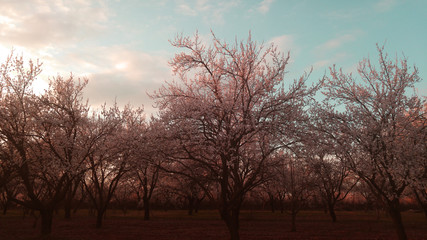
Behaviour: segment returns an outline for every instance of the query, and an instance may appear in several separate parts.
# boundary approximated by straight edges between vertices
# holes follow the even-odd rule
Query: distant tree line
[[[5,213],[12,203],[40,213],[42,236],[51,234],[54,211],[63,207],[67,219],[80,207],[89,207],[96,215],[96,227],[101,227],[106,210],[113,206],[122,208],[125,213],[128,208],[144,209],[144,219],[149,220],[152,204],[164,208],[186,207],[190,215],[198,211],[201,205],[217,209],[233,240],[239,239],[239,213],[243,206],[250,204],[267,207],[273,211],[288,212],[292,217],[292,231],[296,231],[296,218],[299,210],[322,207],[330,215],[333,222],[338,221],[335,212],[338,203],[362,203],[371,208],[384,209],[392,219],[399,239],[407,239],[401,216],[403,199],[415,200],[427,217],[427,175],[426,104],[425,97],[409,92],[420,79],[416,68],[409,67],[406,58],[390,60],[383,47],[377,46],[379,58],[376,65],[366,58],[358,64],[359,79],[333,66],[327,75],[310,87],[307,83],[310,73],[304,73],[300,78],[290,81],[285,78],[289,56],[278,51],[276,47],[259,45],[249,37],[246,41],[227,44],[213,36],[212,45],[204,45],[197,34],[193,37],[177,36],[172,45],[183,50],[169,62],[177,78],[150,95],[160,108],[157,116],[146,119],[142,108],[110,106],[92,109],[82,94],[89,80],[58,76],[51,79],[47,90],[42,94],[34,94],[32,84],[41,72],[41,62],[26,61],[12,53],[0,67],[0,202]]]

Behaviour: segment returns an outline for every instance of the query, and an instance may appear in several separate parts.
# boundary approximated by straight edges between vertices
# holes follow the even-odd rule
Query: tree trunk
[[[280,206],[280,213],[283,214],[284,212],[284,208],[285,208],[284,204],[284,200],[282,199],[281,198],[279,202]]]
[[[150,205],[148,197],[144,197],[143,199],[144,209],[144,220],[148,221],[150,218]]]
[[[427,204],[423,204],[422,208],[423,208],[424,213],[426,220],[427,218]]]
[[[72,205],[70,200],[69,202],[67,198],[66,201],[64,203],[64,211],[65,213],[64,218],[67,219],[71,219],[71,207],[72,209],[71,205]]]
[[[394,226],[399,240],[407,240],[407,236],[405,230],[402,220],[401,216],[399,199],[395,199],[390,202],[388,207],[389,213],[393,221]]]
[[[332,222],[336,222],[337,220],[336,214],[334,208],[334,204],[328,204],[328,209],[330,216],[332,220]]]
[[[239,232],[238,229],[237,229],[234,227],[229,227],[230,237],[231,240],[240,240]]]
[[[45,210],[40,210],[41,220],[41,235],[44,236],[50,235],[52,230],[53,213],[53,209],[43,209]]]
[[[274,197],[270,194],[269,195],[270,205],[272,213],[276,212],[275,211],[275,201]]]
[[[291,221],[291,232],[296,232],[296,217],[297,213],[296,212],[292,212],[291,217],[292,218]]]
[[[97,215],[96,228],[101,228],[102,226],[102,224],[104,216],[106,210],[104,209],[98,209],[97,211]]]
[[[235,208],[231,210],[228,208],[222,208],[220,211],[221,218],[226,224],[228,230],[230,234],[230,239],[233,240],[238,240],[240,239],[239,232],[239,214],[240,212],[238,208]]]
[[[420,194],[422,195],[421,197],[420,195],[416,189],[414,187],[413,192],[415,193],[416,199],[418,203],[422,209],[426,218],[427,218],[427,203],[424,199],[424,202],[422,198],[423,195],[425,197],[426,195],[422,193]]]
[[[230,234],[230,239],[233,240],[240,240],[239,231],[239,215],[237,212],[237,216],[235,211],[232,211],[232,214],[227,216],[227,219],[224,219],[225,221]]]
[[[11,201],[8,199],[7,199],[3,207],[3,215],[6,215],[7,211]]]
[[[197,213],[198,213],[199,208],[201,201],[201,200],[197,198],[194,206],[194,212]]]
[[[193,213],[194,205],[194,198],[190,196],[191,197],[187,197],[188,201],[188,215],[190,215],[190,217]]]

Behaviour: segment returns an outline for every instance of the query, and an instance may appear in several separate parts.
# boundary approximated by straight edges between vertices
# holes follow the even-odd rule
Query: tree
[[[27,150],[30,140],[30,132],[32,128],[32,121],[31,116],[33,112],[32,105],[35,97],[32,92],[31,84],[41,71],[41,63],[37,62],[29,61],[27,69],[22,57],[14,57],[13,51],[0,67],[0,187],[3,188],[12,180],[18,177],[21,169],[27,160]]]
[[[64,199],[64,218],[66,219],[70,219],[71,217],[71,211],[73,207],[73,202],[74,204],[76,194],[80,187],[82,183],[82,177],[84,176],[84,172],[82,172],[81,176],[78,176],[71,182],[69,190],[68,190]]]
[[[157,121],[154,119],[147,125],[141,111],[140,113],[133,116],[130,126],[134,135],[131,144],[133,149],[132,152],[133,157],[131,162],[132,168],[131,173],[130,173],[137,183],[137,187],[136,192],[139,199],[142,199],[144,211],[144,220],[150,220],[150,203],[153,193],[157,186],[159,178],[161,162],[161,157],[158,151],[158,147],[162,144],[158,142],[158,138],[155,137],[159,130]]]
[[[39,99],[41,106],[38,110],[39,114],[36,115],[37,125],[34,130],[35,134],[39,139],[36,144],[37,148],[37,159],[43,159],[49,153],[51,157],[48,163],[46,160],[42,164],[48,164],[58,170],[55,173],[51,168],[52,177],[48,182],[63,181],[61,192],[60,203],[65,199],[65,209],[66,217],[70,217],[71,206],[68,207],[69,199],[73,197],[81,180],[81,177],[86,170],[84,163],[86,158],[90,153],[97,137],[88,134],[87,130],[88,124],[88,115],[89,107],[87,102],[82,97],[83,90],[88,83],[87,79],[76,81],[72,75],[67,80],[59,76],[52,79],[48,89]],[[56,203],[54,208],[48,210],[52,212],[58,203]],[[66,174],[60,174],[63,170]],[[60,175],[63,179],[57,178]]]
[[[85,130],[88,108],[82,97],[82,91],[87,82],[86,80],[76,82],[71,75],[67,80],[59,76],[50,80],[49,89],[41,96],[34,95],[30,86],[41,70],[41,64],[30,61],[26,68],[22,57],[16,57],[12,54],[1,67],[2,93],[0,119],[1,142],[7,145],[8,159],[7,166],[11,166],[21,188],[23,196],[12,198],[13,201],[30,209],[40,211],[42,221],[41,228],[42,235],[48,235],[51,231],[53,211],[64,198],[74,178],[84,171],[83,163],[93,144],[93,139],[86,134]]]
[[[418,113],[420,117],[417,122],[416,120],[411,127],[410,133],[407,139],[409,142],[407,145],[411,146],[405,149],[413,157],[412,162],[415,158],[419,164],[418,166],[415,166],[417,170],[412,172],[411,182],[411,186],[412,192],[416,200],[424,212],[426,219],[427,217],[427,152],[427,104],[425,104],[422,112]]]
[[[363,82],[356,81],[351,74],[347,75],[334,67],[330,68],[330,77],[327,77],[325,92],[326,100],[324,111],[318,111],[328,120],[324,123],[330,130],[328,136],[337,143],[338,147],[345,150],[345,158],[350,169],[367,183],[377,198],[381,200],[387,209],[393,221],[398,237],[402,240],[407,238],[401,217],[399,200],[411,181],[412,177],[419,169],[420,160],[425,161],[415,155],[417,151],[410,151],[406,149],[417,149],[421,141],[409,141],[414,135],[410,133],[413,123],[420,120],[424,101],[415,96],[410,96],[406,91],[420,80],[417,69],[411,70],[408,66],[406,59],[391,61],[384,52],[384,47],[377,47],[379,54],[379,67],[375,66],[369,59],[361,61],[358,68],[358,72]],[[345,111],[341,106],[345,106]]]
[[[265,170],[271,162],[270,156],[279,148],[293,143],[293,136],[303,115],[303,107],[308,97],[314,93],[315,88],[307,88],[305,84],[307,74],[290,84],[289,88],[283,87],[285,70],[289,58],[278,52],[274,45],[266,48],[260,47],[249,37],[247,41],[232,45],[222,42],[213,35],[213,45],[209,47],[203,44],[197,34],[193,38],[178,36],[171,44],[186,51],[176,55],[170,63],[179,80],[168,83],[153,95],[160,109],[160,116],[169,132],[168,144],[176,149],[169,149],[174,153],[167,156],[175,162],[169,166],[179,165],[179,169],[187,169],[180,174],[202,183],[210,182],[218,186],[219,193],[212,192],[203,184],[199,184],[205,191],[210,199],[217,202],[221,217],[225,222],[232,240],[239,239],[239,218],[240,208],[246,193],[263,182],[268,174]],[[181,173],[170,168],[169,172]],[[191,169],[204,169],[196,172]]]
[[[364,201],[365,207],[365,211],[369,210],[373,210],[375,211],[377,216],[377,220],[379,220],[381,211],[384,209],[384,204],[382,204],[380,199],[378,199],[372,191],[367,183],[363,181],[359,181],[356,185],[353,190],[353,193],[357,196],[361,196]]]
[[[13,166],[13,159],[15,158],[13,149],[6,141],[6,139],[0,139],[0,204],[3,209],[3,214],[6,214],[8,208],[11,203],[13,198],[15,198],[18,193],[19,185],[18,181],[16,179],[16,173]],[[0,137],[2,136],[0,133]]]
[[[315,185],[324,204],[331,217],[332,222],[336,222],[337,220],[335,209],[337,203],[344,200],[359,180],[353,176],[349,168],[345,163],[345,161],[339,153],[339,147],[335,146],[335,151],[333,150],[334,146],[327,142],[327,138],[321,133],[322,125],[319,125],[315,131],[319,131],[320,133],[311,139],[316,139],[316,143],[311,142],[305,146],[306,148],[305,155],[306,161],[313,173],[314,179],[317,179],[312,183]]]
[[[163,183],[163,187],[168,189],[172,193],[176,196],[185,200],[188,210],[188,215],[193,215],[193,211],[198,211],[198,207],[200,203],[206,196],[204,190],[200,186],[200,182],[196,182],[193,178],[183,177],[182,175],[171,174],[164,176]]]
[[[259,188],[254,189],[254,194],[255,194],[260,191],[261,198],[267,198],[266,200],[270,206],[271,211],[274,213],[277,207],[276,205],[278,202],[280,211],[282,214],[284,211],[285,190],[283,188],[283,182],[280,176],[279,174],[278,176],[277,166],[272,166],[275,168],[270,171],[270,176],[266,182],[262,184]],[[268,196],[262,196],[263,194],[261,193],[264,193]]]
[[[280,185],[284,194],[285,200],[289,203],[288,212],[291,216],[291,231],[294,232],[296,231],[296,217],[302,208],[306,206],[314,187],[313,188],[314,184],[312,171],[307,163],[300,159],[294,154],[288,153],[282,153],[276,157],[280,158],[276,168],[277,173],[276,175],[280,181]]]
[[[132,109],[126,108],[122,113],[116,105],[108,109],[104,106],[100,113],[92,117],[92,131],[97,133],[100,137],[93,152],[86,158],[86,165],[88,169],[84,178],[83,182],[89,198],[92,202],[97,212],[96,228],[101,228],[103,218],[114,195],[116,189],[120,180],[129,170],[129,162],[131,155],[131,150],[128,145],[129,141],[129,133],[133,130],[126,125],[127,115],[132,114]]]
[[[337,219],[335,211],[335,207],[337,203],[344,200],[356,184],[357,184],[358,180],[356,179],[351,179],[351,173],[349,169],[345,166],[341,160],[336,159],[332,157],[332,159],[325,156],[321,156],[317,161],[313,163],[313,169],[317,179],[317,186],[321,197],[323,201],[327,208],[333,222],[337,222]]]
[[[129,208],[132,208],[132,206],[137,206],[135,205],[139,202],[135,195],[136,186],[135,180],[130,177],[130,174],[126,174],[126,175],[122,177],[117,186],[114,195],[112,202],[114,202],[115,206],[120,208],[122,211],[124,215],[126,215]]]

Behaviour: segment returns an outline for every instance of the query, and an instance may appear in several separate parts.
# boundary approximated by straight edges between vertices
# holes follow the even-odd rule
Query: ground
[[[192,239],[204,239],[208,240],[229,239],[225,224],[220,220],[216,210],[202,211],[192,216],[188,216],[185,211],[153,211],[151,221],[143,221],[143,212],[131,211],[124,215],[121,211],[110,210],[101,229],[95,229],[95,217],[89,215],[87,211],[80,211],[69,220],[62,219],[63,214],[59,213],[55,216],[52,234],[49,239],[54,240],[112,240],[133,239],[155,240]],[[265,211],[252,211],[246,210],[241,213],[241,227],[240,232],[242,240],[305,239],[347,239],[351,240],[362,239],[380,240],[397,239],[390,219],[382,213],[379,218],[375,212],[362,212],[338,211],[338,222],[332,223],[326,213],[318,211],[311,211],[301,212],[297,217],[297,232],[290,232],[290,215]],[[0,239],[33,240],[41,239],[39,236],[40,218],[37,223],[34,229],[34,218],[29,216],[23,217],[22,211],[14,210],[5,215],[0,215]],[[409,239],[427,239],[427,221],[422,213],[410,212],[404,212],[403,217]]]

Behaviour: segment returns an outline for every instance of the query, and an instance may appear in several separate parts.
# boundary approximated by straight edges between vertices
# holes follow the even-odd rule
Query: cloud
[[[260,13],[265,14],[270,10],[271,4],[275,1],[273,0],[263,0],[259,5],[259,7],[257,9]]]
[[[164,82],[172,77],[171,69],[168,66],[168,57],[161,55],[150,54],[140,51],[132,50],[122,46],[116,46],[114,47],[101,47],[91,50],[87,49],[82,52],[73,53],[63,57],[70,60],[80,72],[74,72],[78,76],[85,76],[89,78],[89,83],[85,91],[85,96],[89,98],[90,104],[95,107],[101,106],[104,102],[112,103],[115,99],[120,106],[130,103],[134,106],[139,106],[143,104],[147,114],[151,114],[156,111],[152,106],[154,103],[146,94],[159,89]]]
[[[104,24],[108,21],[109,12],[103,1],[81,1],[32,0],[28,1],[8,1],[0,3],[0,11],[3,15],[0,19],[0,44],[6,45],[23,46],[27,48],[41,48],[47,46],[53,46],[57,47],[63,44],[72,44],[81,37],[88,38],[95,36],[103,31],[105,27]]]
[[[312,67],[313,67],[313,70],[324,69],[333,65],[341,62],[346,59],[350,56],[347,52],[338,52],[331,57],[326,59],[322,59],[315,62]],[[346,71],[353,71],[357,65],[353,64],[353,65],[344,69]]]
[[[280,36],[274,37],[268,41],[269,44],[273,44],[278,47],[278,50],[286,54],[288,53],[286,52],[290,52],[291,58],[291,59],[295,59],[295,58],[299,52],[299,48],[298,47],[295,43],[295,36],[293,35],[282,35]]]
[[[141,51],[134,50],[124,46],[114,46],[110,47],[101,46],[97,47],[77,48],[63,49],[63,53],[56,55],[45,54],[40,60],[43,63],[42,68],[42,73],[34,84],[36,92],[41,93],[47,88],[48,79],[59,75],[65,78],[69,77],[71,73],[77,78],[81,78],[88,77],[89,83],[84,90],[84,96],[89,99],[89,104],[94,108],[99,108],[103,103],[111,104],[116,100],[120,107],[129,103],[134,106],[139,106],[143,105],[147,115],[154,114],[157,110],[153,107],[154,101],[148,97],[147,93],[151,93],[160,88],[165,80],[170,80],[172,77],[172,73],[168,65],[169,56],[163,53],[155,53],[151,54]],[[0,53],[10,54],[9,50],[0,46]],[[24,54],[24,59],[36,59],[28,54]],[[22,55],[18,48],[15,52],[16,55]],[[4,61],[3,56],[0,60]]]
[[[395,0],[379,0],[375,5],[375,9],[378,11],[383,12],[388,11],[395,7],[396,6],[398,2]]]
[[[105,102],[112,103],[115,98],[120,106],[130,103],[135,106],[143,104],[148,114],[154,113],[153,102],[146,93],[155,91],[163,84],[164,80],[170,79],[172,74],[167,62],[169,58],[166,53],[149,53],[139,50],[131,50],[131,44],[123,45],[104,45],[101,41],[94,45],[95,40],[99,40],[101,36],[105,36],[111,28],[110,24],[112,13],[106,6],[104,0],[87,1],[83,0],[64,1],[50,0],[31,0],[27,1],[6,1],[0,5],[0,61],[4,60],[13,46],[16,55],[23,55],[25,59],[39,59],[43,62],[42,73],[36,83],[35,89],[40,93],[47,85],[48,79],[60,75],[66,78],[72,73],[75,77],[89,77],[89,83],[85,90],[85,96],[89,98],[91,106],[98,107]]]
[[[213,5],[210,5],[208,0],[196,0],[196,8],[199,12],[203,11],[207,11],[211,10],[212,6]]]
[[[345,43],[350,41],[354,41],[356,39],[354,35],[352,34],[346,34],[330,40],[319,46],[321,49],[325,49],[327,50],[334,49],[338,48]]]
[[[313,69],[320,69],[328,66],[332,64],[332,60],[330,59],[324,59],[320,60],[314,63],[313,65]]]
[[[180,4],[179,6],[178,4],[178,8],[177,11],[182,14],[184,15],[191,16],[195,16],[197,15],[197,11],[189,6],[189,5],[184,4]]]
[[[321,13],[321,16],[334,21],[343,21],[354,20],[362,18],[364,18],[367,13],[366,9],[364,8],[349,8],[347,9],[332,10],[324,13]]]
[[[239,5],[241,0],[222,0],[216,1],[202,0],[184,1],[180,0],[182,1],[177,1],[177,5],[175,9],[176,13],[187,16],[202,16],[203,21],[209,24],[214,24],[221,25],[225,24],[224,15],[230,10],[235,7]]]
[[[189,1],[179,1],[175,11],[179,14],[190,16],[194,16],[201,15],[205,12],[212,12],[212,7],[207,0],[195,0],[189,3]]]
[[[363,34],[363,31],[359,30],[355,30],[349,33],[340,35],[325,42],[315,47],[316,52],[323,52],[335,50],[346,44],[346,43],[355,41],[359,36]]]

